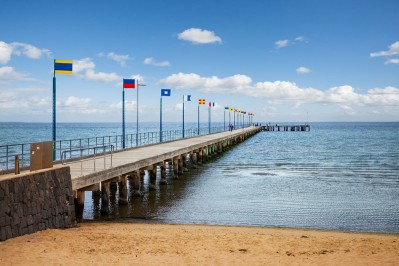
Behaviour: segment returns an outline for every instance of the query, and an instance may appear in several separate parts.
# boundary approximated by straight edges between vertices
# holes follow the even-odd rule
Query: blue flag
[[[161,89],[161,96],[171,96],[171,89]]]
[[[184,101],[191,101],[191,95],[184,95]]]

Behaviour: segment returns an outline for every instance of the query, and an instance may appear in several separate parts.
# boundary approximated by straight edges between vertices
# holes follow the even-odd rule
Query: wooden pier
[[[294,132],[298,131],[305,132],[310,131],[310,126],[309,124],[306,124],[302,125],[270,125],[260,126],[260,131],[275,131],[280,132],[278,131],[285,132],[289,132],[294,131]]]

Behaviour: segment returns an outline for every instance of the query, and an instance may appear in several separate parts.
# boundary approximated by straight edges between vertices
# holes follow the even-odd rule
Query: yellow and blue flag
[[[57,74],[72,74],[72,69],[73,61],[71,60],[54,60],[54,73]]]

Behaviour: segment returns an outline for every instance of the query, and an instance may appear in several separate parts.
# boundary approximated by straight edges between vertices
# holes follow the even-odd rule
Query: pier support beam
[[[183,173],[183,160],[182,156],[179,156],[177,162],[178,160],[178,175],[182,175]]]
[[[148,170],[149,180],[149,190],[156,190],[156,165],[155,165],[151,167],[152,168]]]
[[[140,170],[138,170],[134,172],[134,173],[131,177],[133,193],[134,198],[135,197],[140,197],[142,196],[141,187],[141,179]]]
[[[121,205],[125,205],[128,204],[128,200],[127,183],[127,179],[126,175],[123,175],[119,177],[118,183],[119,195],[119,199],[118,203]]]
[[[74,191],[74,197],[75,211],[76,221],[79,223],[83,221],[83,214],[85,197],[85,193],[84,191],[76,190],[78,191]]]
[[[179,161],[178,157],[174,157],[176,158],[173,158],[173,179],[178,179],[179,165],[178,161]]]
[[[167,185],[168,183],[166,177],[166,162],[163,162],[160,166],[160,185]]]
[[[110,191],[110,182],[108,181],[105,181],[101,182],[101,194],[101,208],[100,212],[103,214],[107,214],[109,213],[109,209]]]
[[[181,156],[182,162],[182,168],[183,172],[188,172],[188,166],[187,162],[189,154],[185,154]]]

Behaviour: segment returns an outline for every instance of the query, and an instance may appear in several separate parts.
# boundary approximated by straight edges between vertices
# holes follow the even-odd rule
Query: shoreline
[[[134,223],[118,221],[112,222],[95,221],[81,223],[75,228],[61,230],[57,229],[51,229],[0,242],[1,255],[0,260],[0,265],[41,265],[47,263],[69,265],[97,264],[128,265],[145,263],[147,265],[196,265],[200,264],[251,265],[289,265],[293,264],[306,265],[318,264],[335,265],[339,264],[356,265],[396,265],[399,260],[399,234],[395,233],[355,232],[267,227],[247,226],[231,226],[187,224]]]
[[[372,234],[391,235],[395,235],[399,236],[399,232],[392,232],[370,231],[357,231],[334,229],[325,229],[305,227],[301,228],[297,227],[290,227],[267,225],[244,225],[222,224],[206,224],[180,223],[175,223],[165,222],[161,220],[154,219],[140,218],[107,218],[103,219],[92,219],[94,220],[87,219],[77,225],[85,224],[106,223],[136,224],[147,224],[170,225],[179,225],[183,226],[187,225],[198,226],[206,226],[229,227],[243,227],[254,228],[277,229],[300,230],[307,231],[307,230],[311,231],[347,233]]]

